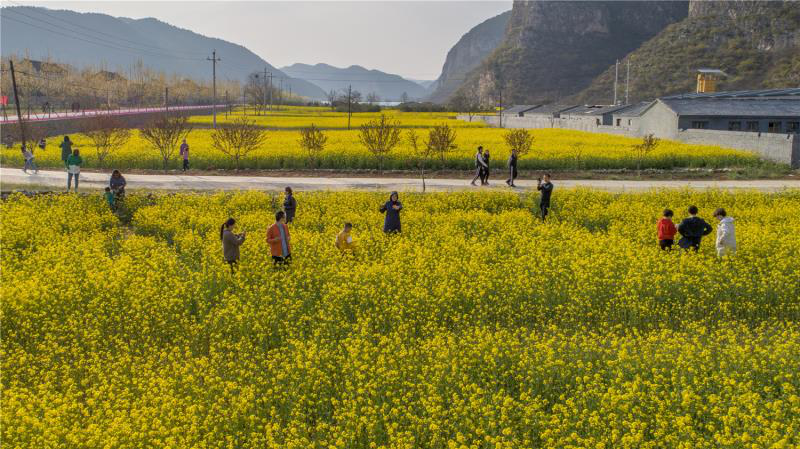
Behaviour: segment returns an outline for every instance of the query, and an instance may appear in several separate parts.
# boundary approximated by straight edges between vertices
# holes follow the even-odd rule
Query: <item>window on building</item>
[[[728,126],[728,130],[733,131],[739,131],[742,129],[741,126],[741,122],[739,121],[729,121]]]
[[[694,129],[708,129],[709,122],[707,121],[692,121],[692,126],[690,126]]]
[[[747,131],[756,132],[760,131],[759,130],[759,122],[757,121],[748,121],[747,124]]]
[[[792,121],[794,122],[787,122],[787,132],[792,133],[796,133],[794,134],[800,133],[800,122],[796,121]]]
[[[779,121],[772,121],[768,122],[768,132],[773,133],[780,133],[782,130],[781,122]]]
[[[619,119],[616,119],[616,126],[621,126],[621,119],[617,118]]]
[[[598,117],[596,120],[596,125],[599,126],[601,125],[601,121]]]
[[[628,125],[629,127],[632,123],[632,120],[630,119],[627,120]]]

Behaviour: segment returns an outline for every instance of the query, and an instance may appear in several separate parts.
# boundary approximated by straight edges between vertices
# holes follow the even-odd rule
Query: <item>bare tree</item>
[[[467,114],[470,122],[480,109],[480,104],[476,95],[467,93],[462,90],[460,90],[457,94],[450,99],[449,106],[453,111],[458,113]]]
[[[423,189],[423,194],[426,190],[425,169],[432,154],[431,147],[425,143],[420,144],[419,139],[414,129],[410,129],[407,134],[407,138],[414,151],[414,152],[418,159],[418,167],[420,171]]]
[[[581,169],[583,168],[583,144],[579,142],[576,142],[570,145],[572,158],[575,162],[576,168]]]
[[[504,135],[504,139],[508,147],[512,150],[515,150],[520,158],[531,151],[534,140],[534,136],[526,129],[511,129]]]
[[[641,176],[641,167],[644,160],[659,144],[660,140],[651,133],[644,136],[641,143],[633,146],[633,149],[636,157],[637,163],[637,170],[638,176]]]
[[[409,100],[409,95],[406,93],[408,92],[403,92],[401,96],[401,102],[403,103],[407,103]]]
[[[400,137],[400,133],[399,122],[388,119],[385,114],[381,114],[379,118],[372,120],[367,123],[361,125],[359,140],[378,160],[379,166],[379,170],[383,171],[383,162],[386,155],[399,143]]]
[[[308,152],[311,161],[313,165],[318,165],[319,159],[319,154],[323,151],[328,139],[324,133],[312,123],[310,127],[302,128],[300,131],[301,137],[299,141],[300,146]]]
[[[371,105],[380,102],[380,97],[375,92],[371,92],[366,96],[366,101]]]
[[[124,124],[118,119],[112,116],[100,115],[86,121],[82,131],[91,141],[96,150],[96,153],[99,166],[102,167],[106,158],[112,150],[120,147],[126,143],[130,136],[130,130],[124,127]]]
[[[250,120],[245,117],[240,117],[230,122],[217,127],[211,134],[213,147],[232,158],[235,164],[237,170],[239,170],[241,160],[249,154],[261,147],[266,138],[266,133],[265,129],[256,125],[254,121]]]
[[[162,114],[148,123],[140,129],[140,135],[155,149],[160,152],[163,162],[163,168],[166,172],[170,160],[178,147],[180,142],[188,135],[191,130],[188,125],[188,120],[186,116],[170,116]]]
[[[332,111],[336,110],[335,109],[335,104],[338,98],[338,95],[336,90],[332,89],[330,91],[326,93],[326,98]]]

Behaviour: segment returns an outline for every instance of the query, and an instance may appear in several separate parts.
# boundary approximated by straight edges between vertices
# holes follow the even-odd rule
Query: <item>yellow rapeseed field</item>
[[[387,197],[378,193],[297,193],[297,219],[291,226],[294,262],[287,270],[273,270],[264,233],[282,199],[271,193],[128,195],[122,222],[98,196],[54,195],[32,198],[16,195],[0,203],[2,238],[2,442],[6,448],[90,447],[97,448],[639,448],[795,448],[800,446],[800,226],[800,190],[774,194],[677,191],[624,194],[555,190],[550,220],[544,224],[532,214],[538,197],[508,193],[401,194],[403,235],[383,236],[378,207]],[[664,207],[674,208],[679,219],[691,203],[708,219],[712,209],[723,205],[735,219],[739,250],[735,256],[717,260],[708,237],[699,253],[663,252],[656,246],[655,223]],[[230,215],[247,234],[238,271],[232,276],[222,258],[218,228]],[[332,243],[343,221],[353,221],[357,251],[354,257],[340,255]]]
[[[326,111],[320,108],[294,108],[260,116],[248,116],[259,125],[268,128],[266,143],[242,161],[242,168],[257,169],[374,169],[378,167],[377,159],[359,141],[358,126],[378,117],[380,113],[365,113],[353,114],[351,129],[347,129],[347,114]],[[437,157],[428,163],[429,168],[468,170],[474,169],[474,154],[478,144],[491,151],[491,167],[504,170],[509,153],[503,137],[508,130],[485,127],[480,122],[456,121],[454,113],[406,113],[388,109],[385,114],[400,123],[404,134],[401,142],[386,158],[383,168],[409,170],[418,168],[419,160],[407,138],[408,131],[414,128],[420,138],[427,137],[427,128],[443,123],[456,128],[456,147],[441,160]],[[638,166],[632,147],[641,141],[627,137],[556,129],[531,130],[535,138],[533,151],[520,159],[520,169],[632,169]],[[667,141],[662,141],[656,149],[643,160],[642,168],[722,168],[756,166],[764,164],[756,155],[745,151]],[[190,119],[197,128],[189,136],[191,167],[197,169],[230,169],[236,166],[225,154],[213,149],[209,116],[200,116]],[[136,133],[123,147],[112,150],[103,168],[132,169],[158,169],[163,166],[160,154]],[[299,146],[300,129],[313,123],[328,134],[328,145],[312,165],[308,154]],[[50,138],[46,150],[34,153],[40,167],[61,167],[59,138]],[[95,151],[86,137],[78,134],[71,137],[82,153],[86,167],[99,168]],[[0,150],[0,163],[22,167],[23,161],[19,147]],[[176,147],[172,160],[172,168],[179,169],[181,162]],[[230,119],[220,114],[217,121],[224,123]]]

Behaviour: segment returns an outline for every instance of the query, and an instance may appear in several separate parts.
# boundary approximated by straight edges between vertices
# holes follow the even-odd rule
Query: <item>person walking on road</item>
[[[234,233],[236,222],[234,218],[230,218],[221,226],[220,233],[220,238],[222,242],[224,260],[229,266],[232,274],[234,272],[240,257],[240,246],[244,243],[246,235],[246,230],[240,234]]]
[[[695,252],[699,250],[702,237],[710,234],[713,229],[706,221],[697,216],[698,208],[693,205],[688,208],[689,217],[684,219],[679,225],[677,229],[682,236],[678,243],[681,248],[686,249],[692,248]]]
[[[267,229],[267,241],[269,245],[273,261],[276,267],[288,264],[291,259],[291,253],[289,228],[286,224],[286,215],[284,211],[278,211],[276,214],[276,222]]]
[[[287,186],[285,189],[285,196],[283,204],[284,210],[286,214],[286,223],[288,224],[293,222],[295,215],[297,204],[296,200],[293,196],[293,191],[291,187]]]
[[[737,248],[734,225],[734,221],[732,217],[728,217],[724,208],[717,208],[714,213],[714,217],[719,220],[719,224],[717,228],[716,241],[716,249],[718,257],[722,257],[726,255],[735,253]]]
[[[471,185],[476,186],[475,181],[479,179],[483,180],[483,171],[486,164],[483,158],[483,147],[479,146],[476,153],[475,158],[476,173],[471,182]]]
[[[515,179],[518,175],[517,167],[518,157],[516,150],[512,149],[510,156],[507,163],[509,171],[509,179],[506,180],[506,184],[511,187],[515,187],[514,183]]]
[[[541,218],[543,222],[545,220],[549,210],[551,197],[554,187],[554,186],[551,182],[551,178],[549,173],[545,173],[542,178],[537,179],[537,188],[541,193],[540,203],[539,208],[540,206]]]
[[[21,148],[22,153],[24,160],[24,165],[23,172],[27,174],[29,169],[34,171],[34,174],[38,174],[38,168],[35,162],[33,152],[27,148],[24,143]]]
[[[67,160],[72,154],[72,143],[69,136],[65,135],[63,140],[60,145],[61,151],[61,158],[65,165],[65,168],[67,168]]]
[[[385,214],[385,218],[383,230],[386,234],[395,233],[400,233],[401,231],[400,211],[402,210],[402,204],[399,200],[398,194],[396,191],[391,193],[389,200],[380,207],[380,212]]]
[[[481,185],[489,185],[490,167],[490,154],[488,149],[483,152],[483,161],[484,163],[483,174],[481,178]]]
[[[659,220],[657,228],[659,245],[662,250],[671,250],[674,243],[674,237],[677,233],[677,229],[672,220],[674,214],[671,209],[665,209],[663,213],[663,217]]]
[[[74,178],[74,188],[76,193],[78,191],[79,179],[80,172],[83,161],[79,154],[79,150],[75,149],[72,154],[67,158],[66,162],[68,174],[67,191],[69,191],[72,183],[72,179]]]
[[[179,150],[179,153],[182,158],[183,162],[182,168],[183,172],[187,171],[189,167],[189,146],[186,139],[184,138]]]

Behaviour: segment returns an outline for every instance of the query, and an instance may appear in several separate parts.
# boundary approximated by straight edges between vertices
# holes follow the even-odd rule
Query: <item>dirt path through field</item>
[[[322,177],[289,177],[186,175],[150,175],[130,174],[126,176],[129,189],[179,190],[278,190],[290,185],[297,190],[379,190],[420,191],[422,187],[420,179],[408,178],[354,177],[348,178]],[[764,191],[777,191],[789,188],[800,188],[800,180],[781,179],[777,180],[566,180],[555,178],[554,182],[558,188],[584,187],[612,191],[628,191],[673,188],[714,189],[754,189]],[[24,188],[28,186],[66,188],[66,171],[43,170],[36,174],[24,174],[20,168],[0,168],[0,188]],[[470,186],[469,179],[430,179],[426,181],[428,190],[440,191],[477,190],[482,188]],[[85,172],[80,175],[80,188],[85,189],[102,189],[108,184],[109,174]],[[519,180],[517,189],[530,189],[536,186],[536,180]],[[508,188],[502,179],[495,179],[490,188]]]

